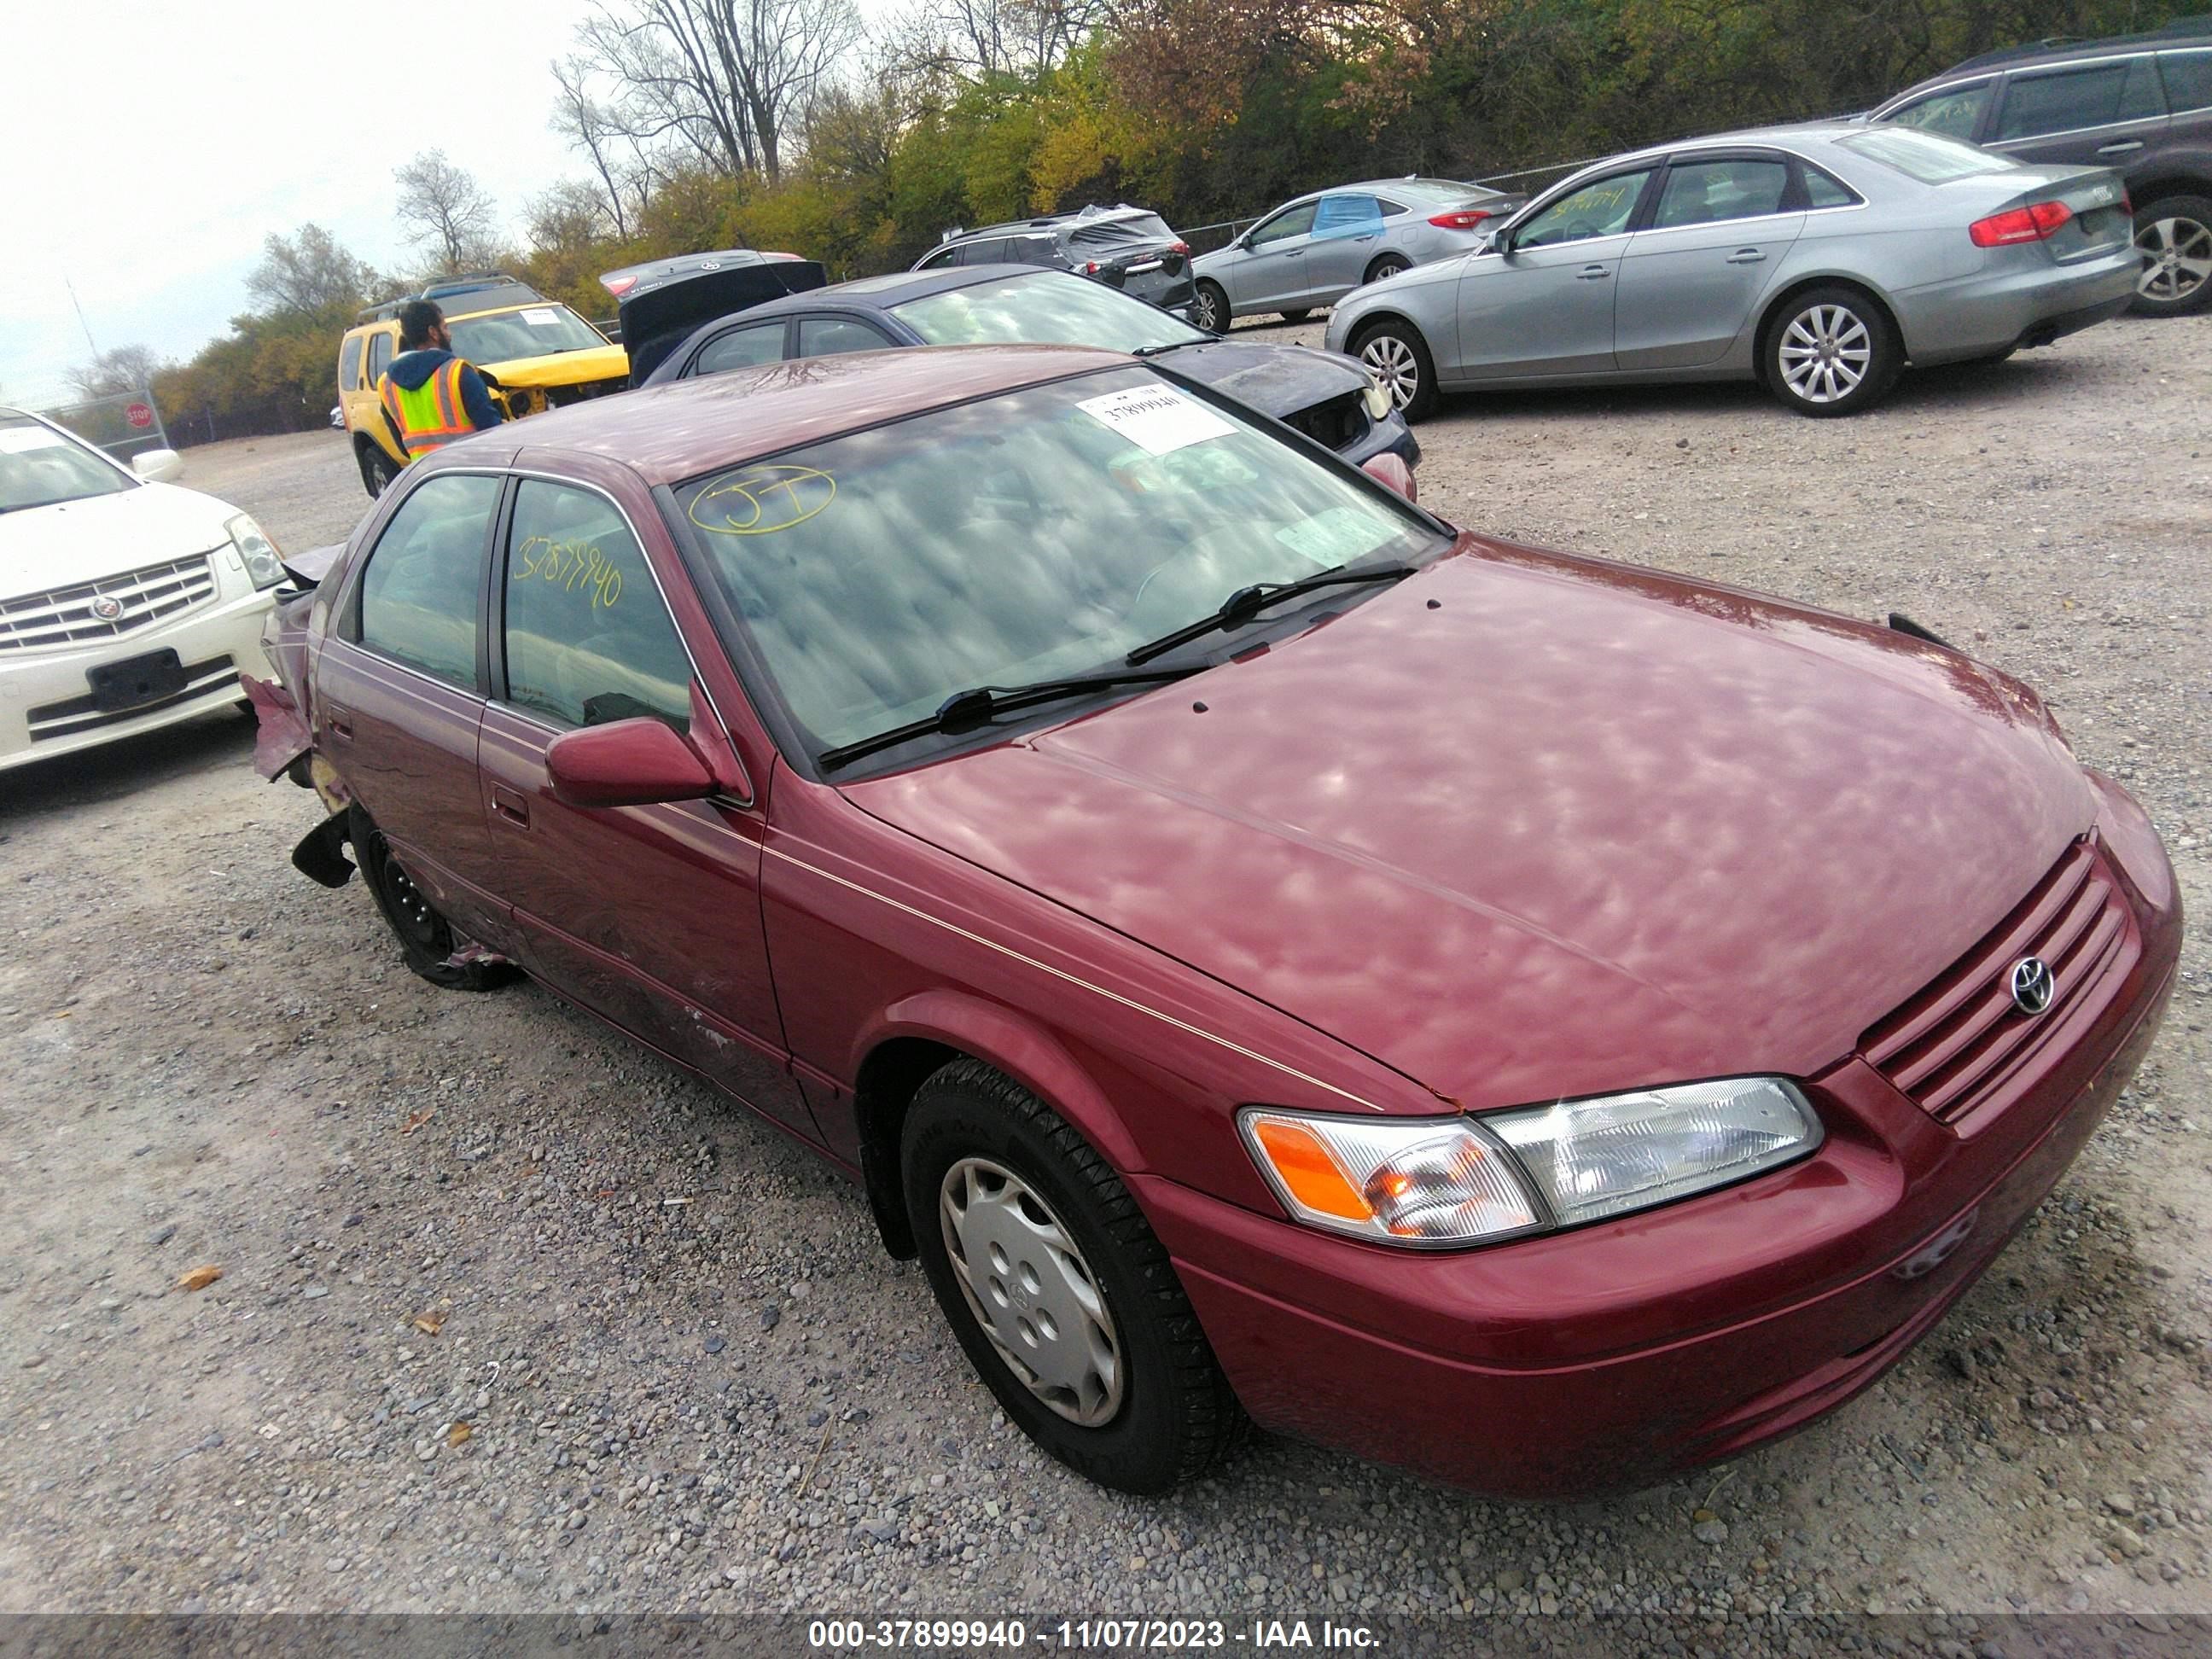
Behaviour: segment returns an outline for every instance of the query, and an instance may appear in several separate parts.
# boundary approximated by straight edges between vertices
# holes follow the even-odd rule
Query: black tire
[[[398,477],[398,467],[380,446],[372,441],[366,441],[357,446],[357,462],[365,489],[373,499],[380,496]]]
[[[970,1362],[1012,1420],[1048,1452],[1098,1485],[1135,1494],[1158,1494],[1205,1471],[1242,1440],[1249,1425],[1218,1367],[1167,1255],[1120,1179],[1080,1135],[1036,1097],[982,1062],[966,1059],[946,1065],[923,1082],[906,1115],[901,1136],[902,1180],[921,1262],[941,1308]],[[1036,1212],[1074,1246],[1078,1282],[1094,1290],[1106,1316],[1082,1334],[1111,1349],[1120,1390],[1092,1403],[1106,1414],[1092,1426],[1073,1419],[1023,1378],[987,1333],[955,1269],[942,1201],[947,1176],[981,1167],[1013,1178],[996,1196],[1012,1194],[1033,1227]],[[1017,1324],[1054,1305],[1049,1283],[1033,1301],[1008,1302],[981,1251],[973,1251],[993,1294]],[[1039,1289],[1027,1255],[1017,1261],[999,1256],[997,1271]],[[1059,1328],[1038,1320],[1056,1348]],[[1057,1269],[1040,1246],[1048,1279]]]
[[[2169,195],[2136,206],[2134,214],[2136,244],[2145,256],[2145,267],[2130,310],[2148,316],[2175,316],[2198,313],[2212,303],[2212,198],[2193,195]]]
[[[1193,317],[1196,326],[1216,335],[1226,335],[1233,325],[1233,319],[1225,291],[1212,281],[1201,280],[1196,283]]]
[[[366,811],[356,804],[349,811],[349,837],[367,886],[399,945],[408,968],[418,975],[440,988],[477,991],[491,989],[504,976],[498,964],[477,962],[457,963],[448,961],[459,945],[450,924],[416,888]]]
[[[1857,414],[1878,403],[1892,389],[1903,367],[1904,355],[1897,333],[1884,309],[1863,290],[1839,284],[1816,286],[1789,298],[1769,319],[1761,346],[1762,364],[1770,390],[1786,405],[1808,416],[1831,417]]]
[[[1310,308],[1297,308],[1281,311],[1279,314],[1285,321],[1294,324],[1304,321],[1310,314]]]
[[[1364,326],[1350,343],[1351,355],[1361,360],[1389,392],[1399,411],[1409,423],[1423,421],[1434,412],[1438,400],[1434,360],[1419,331],[1409,323],[1390,317]]]
[[[1399,254],[1386,253],[1378,257],[1370,264],[1363,279],[1364,283],[1370,283],[1382,280],[1412,268],[1412,262]]]

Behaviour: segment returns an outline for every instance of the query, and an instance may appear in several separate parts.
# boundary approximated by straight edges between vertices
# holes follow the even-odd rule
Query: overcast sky
[[[491,191],[509,227],[518,222],[524,198],[584,167],[545,126],[552,59],[566,53],[587,0],[469,0],[432,6],[404,0],[343,9],[323,0],[0,0],[0,399],[32,404],[64,396],[64,371],[90,356],[63,279],[70,280],[100,348],[141,343],[167,356],[187,358],[249,305],[244,283],[268,234],[319,222],[359,257],[387,270],[403,258],[391,172],[419,149],[438,146]]]

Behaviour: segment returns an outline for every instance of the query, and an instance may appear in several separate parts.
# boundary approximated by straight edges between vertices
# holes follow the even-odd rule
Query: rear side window
[[[1993,138],[1999,141],[2040,136],[2158,116],[2164,111],[2152,58],[2144,57],[2100,61],[2047,74],[2014,76],[2008,87]]]
[[[594,493],[536,479],[519,485],[504,567],[504,650],[507,702],[566,726],[580,726],[641,716],[660,718],[681,732],[688,729],[692,668],[642,552],[622,514],[608,500]]]
[[[991,238],[968,243],[958,251],[958,263],[963,266],[1006,262],[1012,241],[1006,238]]]
[[[2159,58],[2168,107],[2176,113],[2212,108],[2212,50],[2166,52]]]
[[[1889,122],[1955,138],[1970,139],[1978,130],[1991,98],[1994,82],[1984,81],[1938,91],[1897,109],[1883,118]]]
[[[342,391],[351,391],[359,387],[364,340],[362,336],[352,335],[346,337],[342,343],[338,370],[338,384]]]
[[[1893,127],[1874,129],[1837,140],[1839,146],[1887,166],[1922,183],[1939,184],[1955,179],[2018,170],[2020,162],[1972,144],[1929,132]]]
[[[1669,168],[1653,222],[1655,228],[1718,222],[1779,213],[1790,181],[1787,165],[1779,159],[1741,158],[1677,162]]]
[[[369,337],[368,354],[368,359],[367,374],[368,381],[373,386],[380,380],[391,360],[395,337],[391,331],[380,331]]]
[[[864,323],[846,318],[812,318],[800,321],[798,354],[801,358],[886,349],[891,343],[875,329]]]
[[[382,532],[364,570],[358,608],[360,642],[367,648],[459,687],[473,690],[477,684],[479,593],[486,540],[501,489],[501,478],[480,475],[447,474],[428,478],[410,494]]]
[[[779,362],[782,359],[785,325],[781,319],[773,322],[735,330],[715,337],[702,349],[692,371],[695,375],[704,375]]]
[[[1848,206],[1858,204],[1859,198],[1856,193],[1829,173],[1808,163],[1800,163],[1808,207],[1814,209]]]

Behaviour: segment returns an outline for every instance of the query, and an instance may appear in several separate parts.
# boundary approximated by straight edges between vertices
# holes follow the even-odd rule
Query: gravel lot
[[[1856,1402],[1785,1444],[1631,1498],[1568,1507],[1486,1503],[1297,1444],[1267,1440],[1172,1500],[1144,1504],[1096,1491],[1030,1450],[968,1371],[915,1267],[884,1260],[858,1191],[734,1108],[527,983],[479,997],[437,991],[405,972],[359,884],[326,894],[286,861],[319,811],[310,794],[253,777],[249,723],[228,715],[0,783],[0,885],[11,945],[1,966],[0,1606],[21,1610],[655,1610],[1379,1616],[1452,1611],[1692,1615],[1722,1647],[1806,1645],[1775,1613],[1958,1612],[1969,1648],[2010,1612],[2212,1613],[2212,1242],[2206,1232],[2212,1146],[2212,968],[2199,930],[2160,1042],[2110,1122],[2029,1229],[1910,1359]],[[1888,406],[1853,421],[1800,419],[1748,387],[1559,393],[1454,404],[1423,429],[1425,500],[1481,528],[1775,591],[1865,617],[1898,609],[2043,688],[2086,759],[2126,781],[2158,820],[2197,915],[2212,914],[2212,687],[2205,622],[2212,592],[2212,320],[2117,323],[2007,363],[1909,376]],[[185,481],[239,501],[291,548],[342,538],[365,503],[341,436],[321,433],[191,451]],[[195,1293],[174,1286],[203,1264],[223,1276]]]

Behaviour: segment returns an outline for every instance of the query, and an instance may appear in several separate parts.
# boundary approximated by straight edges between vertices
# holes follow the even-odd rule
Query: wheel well
[[[1360,341],[1380,324],[1394,323],[1410,331],[1426,346],[1425,335],[1418,324],[1401,313],[1387,311],[1378,311],[1364,317],[1352,329],[1346,340],[1346,348],[1355,351]]]
[[[2176,195],[2198,195],[2212,198],[2212,181],[2182,174],[2159,178],[2146,183],[2130,182],[2129,188],[2130,202],[2138,210],[2155,201]]]
[[[1791,284],[1771,301],[1759,320],[1754,343],[1754,372],[1759,385],[1767,384],[1767,349],[1771,332],[1789,305],[1803,294],[1818,288],[1842,288],[1861,295],[1878,310],[1902,349],[1905,343],[1894,313],[1883,297],[1863,283],[1840,276],[1821,276],[1805,278]]]
[[[969,1056],[947,1045],[921,1038],[893,1038],[872,1051],[861,1064],[854,1091],[854,1109],[860,1139],[863,1180],[884,1247],[895,1260],[912,1260],[916,1254],[912,1218],[907,1212],[899,1168],[899,1139],[904,1115],[921,1083],[948,1063]]]
[[[1386,263],[1394,263],[1403,268],[1410,268],[1412,263],[1401,254],[1388,252],[1384,252],[1370,261],[1364,275],[1364,282],[1375,281],[1377,270]]]

